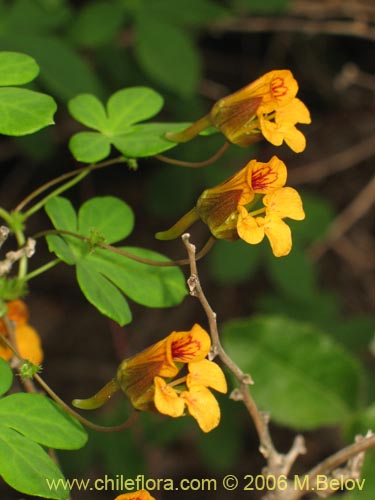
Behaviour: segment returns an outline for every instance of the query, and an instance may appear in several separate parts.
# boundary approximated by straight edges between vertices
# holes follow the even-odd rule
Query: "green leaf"
[[[136,21],[136,29],[135,52],[138,62],[146,73],[154,80],[168,89],[183,96],[193,95],[197,87],[200,76],[200,63],[197,51],[190,38],[183,30],[156,17],[151,17],[147,7],[139,12]]]
[[[119,5],[114,2],[102,1],[97,1],[90,4],[84,5],[73,19],[72,25],[69,34],[73,41],[85,47],[98,47],[103,45],[112,41],[122,26],[124,15],[123,9]]]
[[[34,132],[54,123],[53,116],[57,108],[55,101],[49,96],[32,90],[9,87],[0,88],[0,134],[15,136],[19,136],[29,134]]]
[[[7,392],[10,388],[12,384],[13,378],[13,374],[7,362],[0,358],[0,396]]]
[[[105,159],[109,156],[111,148],[110,140],[99,132],[79,132],[71,137],[69,144],[69,149],[77,161],[88,163],[93,163],[101,161]]]
[[[53,448],[62,449],[77,449],[83,447],[87,440],[87,435],[80,423],[74,419],[60,408],[51,400],[40,394],[36,394],[16,393],[0,399],[0,419],[1,425],[15,430],[34,441],[42,445]]]
[[[348,443],[352,442],[355,438],[356,435],[360,434],[365,435],[370,430],[374,431],[375,415],[375,403],[373,403],[366,408],[362,409],[356,413],[352,415],[350,419],[346,421],[344,427],[343,431],[345,438]]]
[[[117,136],[111,138],[112,143],[120,152],[126,156],[135,158],[151,156],[171,149],[179,145],[165,138],[165,132],[177,132],[186,128],[187,124],[181,123],[151,123],[149,124],[141,124],[132,126],[128,133]]]
[[[159,112],[163,105],[163,98],[156,92],[150,88],[146,87],[134,87],[120,90],[114,93],[109,99],[107,105],[107,109],[110,126],[110,131],[111,135],[118,135],[127,132],[131,124],[150,118]]]
[[[22,85],[31,81],[39,74],[39,67],[33,58],[25,54],[14,52],[0,51],[0,86]]]
[[[108,126],[108,121],[105,109],[103,105],[98,98],[91,94],[81,94],[76,96],[68,102],[68,108],[71,115],[78,121],[86,126],[103,132]]]
[[[77,263],[77,280],[82,292],[88,301],[92,304],[102,313],[115,321],[122,326],[131,322],[132,316],[127,302],[121,293],[114,285],[98,272],[95,266],[90,262],[82,260]]]
[[[96,271],[101,273],[117,286],[128,296],[136,302],[149,307],[169,307],[180,303],[187,294],[184,276],[178,267],[159,267],[140,263],[121,255],[102,249],[98,249],[89,256],[90,264]],[[170,260],[158,253],[150,250],[133,247],[122,247],[120,248],[136,256],[162,262],[166,262]]]
[[[241,283],[247,281],[251,275],[256,269],[259,263],[260,253],[258,246],[250,245],[244,242],[240,241],[234,243],[230,242],[220,241],[213,248],[209,255],[209,264],[211,273],[215,280],[220,283],[226,285]]]
[[[131,209],[126,203],[115,197],[108,196],[93,198],[84,203],[79,210],[78,221],[79,233],[83,235],[90,236],[93,230],[105,238],[105,243],[113,243],[121,240],[125,238],[132,232],[134,225],[134,215]]]
[[[53,224],[56,229],[65,230],[73,232],[77,232],[77,217],[74,209],[70,201],[63,197],[57,196],[50,199],[45,205],[45,209],[47,214],[51,220]]]
[[[58,467],[41,446],[25,437],[20,434],[16,431],[0,424],[0,474],[6,483],[19,492],[31,495],[61,500],[65,500],[69,495],[69,490],[50,488],[47,481],[64,481],[64,477]]]
[[[34,1],[36,0],[13,0],[13,2],[9,2],[10,6],[7,19],[8,23],[7,28],[13,33],[17,35],[27,33],[45,33],[60,27],[69,20],[70,13],[68,5],[64,1],[44,0]]]
[[[255,399],[261,408],[271,412],[272,418],[275,422],[299,429],[311,429],[324,425],[341,424],[359,405],[359,401],[362,390],[363,375],[356,360],[330,338],[315,327],[278,317],[260,317],[235,321],[225,325],[223,342],[229,354],[243,371],[250,373],[256,383],[251,389]]]
[[[74,209],[70,201],[65,198],[56,196],[52,198],[46,203],[45,208],[47,214],[51,220],[55,228],[59,230],[64,230],[77,233],[77,217]],[[53,235],[48,235],[46,238],[48,245],[50,251],[55,253],[60,259],[70,265],[74,264],[81,253],[82,255],[82,247],[84,243],[76,238],[67,236],[62,237]]]
[[[101,83],[87,62],[65,41],[56,36],[46,35],[36,35],[18,34],[11,33],[1,39],[1,43],[5,48],[9,47],[13,50],[18,50],[29,54],[34,57],[40,67],[40,74],[39,79],[51,93],[64,100],[68,100],[81,93],[91,93],[95,95],[101,95],[103,91]]]
[[[48,246],[49,251],[56,254],[56,256],[64,262],[69,265],[73,265],[76,261],[76,255],[72,251],[71,247],[68,245],[64,239],[58,236],[52,235],[47,235],[46,239]]]
[[[189,25],[194,26],[211,23],[215,20],[224,16],[229,13],[224,7],[210,0],[180,0],[177,2],[172,2],[169,0],[154,0],[150,3],[148,0],[144,0],[144,8],[148,8],[152,16],[153,14],[157,15],[160,19],[164,19],[174,24]]]

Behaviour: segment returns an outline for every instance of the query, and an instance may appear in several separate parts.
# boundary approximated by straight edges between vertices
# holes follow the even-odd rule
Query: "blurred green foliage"
[[[224,2],[209,0],[113,0],[76,3],[65,0],[0,0],[0,49],[14,54],[0,53],[0,112],[14,117],[9,121],[0,120],[0,133],[17,136],[30,133],[52,124],[58,101],[61,121],[67,120],[68,110],[79,124],[73,122],[69,149],[76,160],[89,163],[107,158],[112,146],[127,158],[151,156],[176,146],[160,137],[166,130],[178,130],[209,110],[197,89],[206,75],[198,40],[208,25],[238,16],[282,14],[291,6],[288,0],[235,0]],[[239,287],[248,311],[257,311],[263,316],[235,319],[221,326],[225,344],[242,369],[250,372],[256,382],[253,392],[262,409],[271,411],[273,422],[296,429],[313,430],[323,425],[339,425],[347,442],[374,425],[374,377],[370,351],[375,319],[369,315],[347,315],[340,294],[324,287],[320,268],[308,255],[309,248],[323,239],[337,212],[324,196],[305,191],[302,196],[307,217],[303,223],[291,223],[294,247],[290,256],[275,260],[266,242],[253,247],[241,242],[218,242],[200,267],[207,265],[209,286],[222,288],[224,295]],[[70,230],[90,239],[89,243],[67,236],[48,236],[49,248],[66,264],[75,266],[78,284],[90,302],[104,314],[124,325],[132,319],[127,299],[149,307],[168,307],[180,303],[187,293],[181,272],[175,269],[152,268],[100,249],[91,252],[99,240],[114,243],[128,236],[133,228],[133,212],[127,204],[111,197],[95,197],[76,211],[67,199],[53,197],[45,206],[55,228]],[[72,477],[97,465],[112,475],[125,472],[130,477],[149,470],[142,449],[163,447],[168,449],[185,441],[194,447],[203,467],[222,473],[238,466],[247,444],[248,417],[240,404],[221,396],[222,420],[219,428],[203,437],[189,417],[174,420],[153,415],[142,415],[137,437],[130,433],[109,436],[90,433],[89,443],[73,456],[62,453],[65,472]],[[14,469],[0,465],[0,474],[19,491],[53,496],[40,481],[41,476],[62,477],[41,446],[82,447],[85,434],[69,421],[62,423],[55,407],[47,408],[40,401],[39,426],[49,426],[51,439],[63,431],[62,443],[42,440],[32,432],[35,422],[26,419],[16,430],[15,423],[6,419],[9,412],[18,413],[19,404],[30,405],[37,399],[17,400],[13,395],[0,399],[0,415],[3,429],[0,434],[0,461],[5,464],[7,455],[20,447],[27,450]],[[144,210],[153,216],[155,225],[176,220],[193,206],[203,189],[222,181],[256,154],[256,148],[246,150],[234,147],[212,167],[194,170],[160,166],[147,173]],[[206,159],[222,145],[223,138],[213,134],[172,150],[174,157],[191,161]],[[30,157],[48,159],[57,153],[49,128],[17,142]],[[370,453],[365,462],[366,491],[345,494],[347,500],[375,497],[374,457]],[[13,377],[5,363],[0,360],[0,390],[3,395],[9,388]],[[161,254],[141,248],[121,247],[137,256],[166,261]],[[107,425],[123,419],[124,409],[120,406],[102,420]],[[128,104],[139,96],[133,116]],[[11,104],[24,99],[21,111]],[[33,116],[23,116],[26,108],[35,110]],[[324,93],[324,85],[320,80],[318,92]],[[314,54],[306,53],[310,65]],[[36,462],[40,473],[33,476]],[[81,124],[94,130],[82,131]],[[70,446],[66,434],[73,436]],[[151,118],[151,123],[138,123]]]

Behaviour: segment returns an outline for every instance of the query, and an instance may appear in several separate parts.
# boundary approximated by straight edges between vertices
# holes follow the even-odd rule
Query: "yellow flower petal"
[[[302,220],[306,217],[303,208],[302,201],[299,194],[295,189],[288,187],[284,187],[264,196],[263,201],[266,208],[266,215],[272,214],[284,219],[286,217],[296,220]]]
[[[178,394],[172,387],[168,386],[164,379],[159,377],[155,377],[154,382],[155,386],[155,390],[154,401],[156,409],[161,413],[173,417],[179,417],[184,414],[184,410],[185,404],[184,400],[180,398]]]
[[[227,393],[227,383],[223,371],[215,362],[205,359],[195,363],[189,363],[188,368],[189,373],[187,377],[187,385],[189,389],[195,386],[202,386],[209,387],[223,393]]]
[[[299,153],[304,151],[306,147],[306,139],[302,132],[297,129],[294,125],[282,125],[281,132],[286,143],[295,153]]]
[[[195,418],[199,426],[203,432],[208,432],[217,427],[220,421],[220,408],[218,402],[210,391],[206,387],[200,386],[193,386],[190,390],[182,393],[180,397],[185,400],[189,412],[192,417]]]
[[[116,497],[115,500],[155,500],[155,498],[149,494],[146,490],[141,490],[133,492],[130,493],[122,494]]]
[[[273,254],[277,257],[287,256],[291,251],[292,245],[291,231],[288,225],[280,218],[273,215],[264,217],[264,230],[267,237],[270,243]]]
[[[311,123],[311,119],[309,110],[301,100],[297,98],[295,98],[285,106],[280,107],[276,110],[275,119],[276,122],[286,122],[294,124],[299,123],[307,124]]]
[[[287,178],[287,169],[285,163],[280,160],[277,156],[273,156],[269,162],[265,163],[254,161],[251,169],[248,173],[248,182],[255,193],[266,194],[284,186]]]
[[[270,78],[268,92],[263,95],[262,105],[261,106],[262,112],[269,112],[274,109],[284,105],[291,101],[297,93],[298,89],[298,85],[292,74],[289,70],[275,70],[264,75]]]
[[[258,225],[255,218],[250,215],[247,211],[245,207],[239,207],[239,213],[237,223],[237,231],[240,238],[246,242],[250,244],[258,244],[263,240],[264,236],[264,231],[263,227]]]
[[[174,362],[179,362],[186,363],[199,361],[205,358],[210,350],[211,346],[211,340],[209,335],[200,325],[195,324],[190,331],[178,332],[174,332],[168,337],[168,341],[170,344],[171,355]]]

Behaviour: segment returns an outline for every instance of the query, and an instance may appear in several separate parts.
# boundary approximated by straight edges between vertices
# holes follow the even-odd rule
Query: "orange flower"
[[[73,405],[82,409],[93,409],[102,405],[114,392],[121,389],[130,400],[133,406],[138,410],[151,410],[173,417],[179,417],[184,415],[186,406],[191,415],[195,418],[203,431],[208,432],[218,425],[220,418],[220,407],[208,387],[224,393],[227,391],[225,377],[218,365],[206,359],[211,347],[211,341],[207,332],[196,323],[191,330],[182,332],[174,331],[164,339],[151,346],[140,353],[122,362],[117,372],[117,376],[93,397],[86,400],[74,400]],[[181,375],[181,371],[185,364],[189,373]]]
[[[287,218],[301,220],[305,217],[300,196],[297,191],[289,187],[284,187],[287,179],[287,169],[285,165],[278,157],[274,156],[269,162],[264,163],[252,160],[240,171],[222,183],[212,188],[205,190],[199,198],[195,207],[189,214],[194,211],[195,217],[184,217],[168,230],[155,234],[158,239],[172,239],[183,233],[189,226],[191,220],[195,221],[200,218],[209,228],[214,237],[230,241],[234,241],[240,238],[250,244],[258,244],[266,235],[270,242],[274,255],[278,257],[286,255],[290,252],[292,246],[291,233],[290,229],[282,219]]]
[[[115,500],[155,500],[155,498],[150,495],[146,490],[141,490],[130,493],[122,494],[116,497]]]
[[[176,142],[186,142],[208,127],[213,126],[220,130],[229,141],[240,146],[246,146],[264,138],[276,146],[280,146],[284,140],[293,151],[300,152],[305,149],[306,141],[302,133],[295,128],[296,123],[309,124],[311,120],[308,108],[296,96],[298,89],[298,84],[289,70],[275,70],[267,73],[255,81],[232,94],[221,99],[215,103],[209,114],[181,132],[166,134],[169,139]]]
[[[29,315],[27,306],[23,301],[19,300],[7,302],[7,316],[15,324],[15,337],[19,353],[21,357],[38,366],[43,360],[43,352],[39,335],[35,329],[28,324]],[[6,360],[13,358],[13,352],[0,341],[0,357]],[[0,319],[0,334],[6,336],[6,329],[4,323]]]

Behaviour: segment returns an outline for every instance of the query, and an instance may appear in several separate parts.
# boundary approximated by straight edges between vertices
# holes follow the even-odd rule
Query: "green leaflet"
[[[67,264],[76,266],[77,282],[88,301],[104,314],[122,325],[129,323],[133,319],[125,296],[147,307],[168,307],[178,304],[186,295],[185,279],[179,267],[158,267],[137,262],[130,258],[99,247],[98,243],[113,243],[125,238],[131,233],[134,223],[134,216],[127,204],[116,198],[110,196],[93,198],[82,205],[77,216],[69,201],[61,197],[52,198],[46,205],[46,212],[57,229],[72,231],[90,239],[85,241],[69,236],[47,235],[48,248]],[[166,257],[146,249],[123,247],[125,251],[136,256],[157,261],[168,261]]]
[[[39,74],[39,67],[33,58],[25,54],[14,52],[2,51],[0,54],[0,86],[22,85],[31,81]]]
[[[6,483],[16,490],[31,495],[35,495],[46,498],[51,498],[61,500],[65,500],[69,495],[69,490],[50,488],[47,481],[64,481],[64,477],[55,463],[41,446],[20,434],[14,430],[0,424],[0,475]]]

